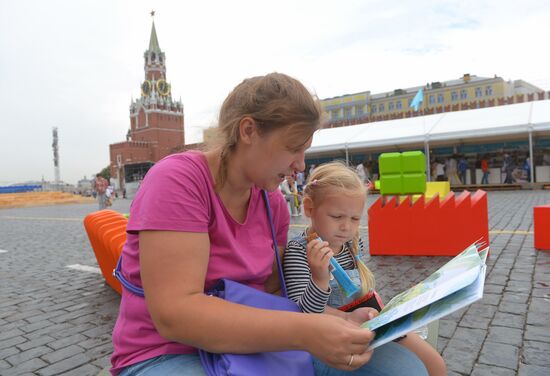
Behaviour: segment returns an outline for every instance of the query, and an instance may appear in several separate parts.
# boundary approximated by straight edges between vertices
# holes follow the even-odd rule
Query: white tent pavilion
[[[337,152],[344,152],[348,161],[348,153],[352,151],[380,151],[399,150],[406,147],[423,147],[428,155],[430,145],[450,145],[465,142],[490,142],[522,138],[524,136],[529,139],[529,147],[530,163],[533,163],[533,154],[532,135],[537,134],[550,134],[550,100],[543,100],[471,110],[448,112],[431,115],[362,124],[337,128],[323,129],[314,134],[312,145],[306,153],[308,157],[327,155]],[[533,167],[531,166],[531,181],[533,181]]]

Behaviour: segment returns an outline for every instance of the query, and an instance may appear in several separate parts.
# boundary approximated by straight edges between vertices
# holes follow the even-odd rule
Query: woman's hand
[[[330,273],[329,269],[330,259],[334,255],[332,250],[328,246],[328,242],[318,240],[317,238],[308,243],[307,248],[307,257],[313,280],[316,285],[321,289],[328,290],[330,277]]]
[[[305,349],[328,366],[339,369],[349,371],[359,368],[368,362],[372,355],[372,351],[367,351],[368,346],[374,337],[374,333],[367,329],[359,328],[356,323],[350,322],[342,318],[330,315],[322,314],[308,314],[308,323],[304,340],[306,345]]]
[[[379,315],[379,312],[375,308],[367,307],[363,307],[347,313],[346,320],[355,324],[360,325],[367,321],[368,321],[375,317]]]

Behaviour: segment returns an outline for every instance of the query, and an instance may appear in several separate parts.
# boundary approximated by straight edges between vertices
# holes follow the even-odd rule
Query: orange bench
[[[120,282],[112,275],[115,268],[123,246],[126,241],[126,228],[128,220],[120,213],[110,210],[101,210],[87,215],[84,220],[84,225],[98,264],[107,284],[120,294],[122,293],[122,288]]]
[[[535,249],[542,250],[550,250],[550,205],[543,205],[534,207],[534,245]]]

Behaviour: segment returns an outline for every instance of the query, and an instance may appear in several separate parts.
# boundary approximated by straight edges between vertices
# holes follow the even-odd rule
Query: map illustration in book
[[[371,343],[369,349],[373,349],[383,344],[393,340],[470,304],[482,298],[486,267],[485,263],[489,248],[482,247],[478,244],[473,244],[467,248],[423,281],[396,296],[387,303],[378,316],[361,325],[375,332],[375,338]]]

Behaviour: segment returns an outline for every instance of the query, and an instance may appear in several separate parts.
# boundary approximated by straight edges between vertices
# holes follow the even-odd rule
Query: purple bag
[[[315,375],[311,355],[304,351],[288,351],[245,354],[217,354],[199,350],[201,361],[207,376],[254,376],[258,375],[275,376],[311,376]],[[283,297],[263,292],[231,280],[223,279],[209,292],[212,295],[231,302],[264,309],[301,312],[296,303],[287,298],[286,286],[283,277],[280,259],[277,250],[275,232],[270,208],[267,193],[262,191],[270,224],[273,241],[273,246],[276,256]]]

